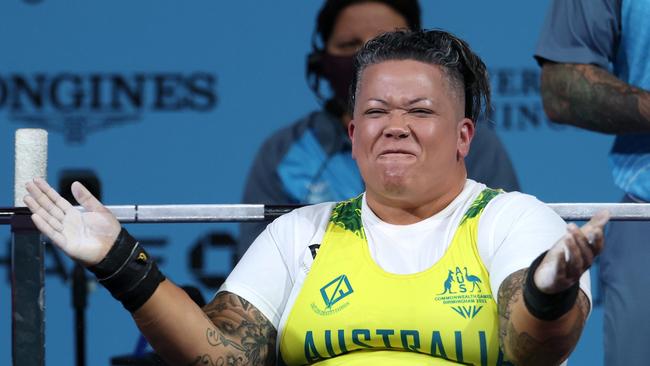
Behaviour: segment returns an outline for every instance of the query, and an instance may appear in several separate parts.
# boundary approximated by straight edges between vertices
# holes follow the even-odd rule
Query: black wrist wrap
[[[534,316],[540,319],[548,321],[556,320],[569,311],[574,305],[577,298],[579,287],[579,282],[575,284],[571,287],[557,294],[547,294],[538,289],[534,282],[534,274],[539,265],[544,258],[547,252],[544,252],[533,261],[528,270],[523,290],[524,303],[529,312]]]
[[[115,242],[104,259],[97,264],[87,268],[96,275],[99,281],[115,298],[121,302],[126,309],[132,312],[141,307],[151,296],[158,286],[166,277],[159,271],[155,262],[126,230],[122,229]]]

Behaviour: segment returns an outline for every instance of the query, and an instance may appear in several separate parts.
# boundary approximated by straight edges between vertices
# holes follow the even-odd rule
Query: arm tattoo
[[[499,330],[499,337],[502,348],[505,348],[505,340],[508,330],[508,326],[513,305],[522,294],[523,285],[527,271],[524,269],[513,273],[506,278],[499,287],[498,296]]]
[[[195,366],[204,365],[211,366],[215,366],[218,364],[213,360],[212,360],[211,356],[207,354],[200,356],[198,356],[194,361],[189,364],[189,366]],[[223,362],[219,363],[223,365]]]
[[[650,93],[625,83],[607,71],[595,65],[581,64],[557,64],[548,62],[543,65],[541,86],[544,105],[545,110],[551,120],[599,132],[616,134],[646,132],[650,132]]]
[[[513,273],[504,280],[499,289],[498,296],[499,330],[500,343],[503,350],[510,350],[509,354],[516,355],[521,365],[551,365],[558,362],[562,357],[567,344],[575,346],[579,338],[585,323],[590,305],[587,297],[581,290],[576,301],[580,314],[571,328],[571,332],[563,337],[551,337],[545,340],[536,339],[526,332],[521,332],[515,329],[510,318],[514,304],[519,301],[523,302],[523,287],[528,269],[524,269]]]
[[[207,318],[215,325],[206,329],[206,340],[210,346],[218,348],[220,356],[214,357],[210,354],[198,355],[189,365],[199,365],[215,366],[220,365],[275,365],[275,346],[277,331],[271,322],[256,308],[244,299],[231,293],[225,292],[220,294],[210,303],[203,308]]]

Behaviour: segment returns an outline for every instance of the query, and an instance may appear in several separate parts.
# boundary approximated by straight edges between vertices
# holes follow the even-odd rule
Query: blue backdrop
[[[304,59],[309,50],[315,16],[321,2],[313,1],[287,2],[257,1],[101,1],[7,0],[0,3],[0,167],[0,207],[13,205],[13,132],[20,127],[44,127],[50,132],[48,178],[55,185],[63,168],[93,168],[103,183],[103,199],[107,204],[236,203],[240,199],[246,174],[259,145],[267,135],[319,106],[304,81]],[[549,1],[524,2],[509,0],[488,3],[463,1],[422,3],[424,26],[447,29],[466,39],[486,62],[491,71],[495,105],[493,126],[502,138],[517,170],[523,190],[547,202],[617,202],[621,195],[611,181],[606,157],[612,137],[549,124],[542,111],[539,95],[539,73],[532,54]],[[162,260],[162,270],[178,283],[198,285],[208,298],[213,292],[199,277],[227,275],[230,265],[228,249],[209,247],[202,252],[207,266],[190,270],[191,252],[216,232],[236,236],[236,225],[176,224],[130,226],[131,233],[152,243],[150,252]],[[108,365],[110,356],[132,353],[139,334],[126,312],[99,287],[89,294],[87,348],[89,365]],[[65,282],[52,254],[48,251],[46,286],[46,362],[51,365],[73,365],[74,343],[69,281]],[[6,273],[0,280],[0,364],[11,363],[10,288],[8,278],[9,228],[0,226],[0,269]],[[571,363],[602,365],[602,313],[596,308]],[[69,273],[72,263],[64,260],[63,269]]]

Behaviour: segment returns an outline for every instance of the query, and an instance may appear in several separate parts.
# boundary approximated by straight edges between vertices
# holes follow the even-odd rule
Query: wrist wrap
[[[569,311],[574,305],[577,298],[579,287],[579,282],[565,290],[555,294],[548,294],[541,291],[534,283],[534,274],[547,252],[547,251],[536,258],[529,267],[524,285],[523,292],[524,302],[529,312],[537,318],[548,321],[556,320]]]
[[[155,262],[129,233],[123,227],[115,242],[104,259],[97,264],[87,268],[97,276],[99,282],[111,293],[113,297],[120,301],[126,309],[132,312],[141,307],[151,296],[158,286],[166,277],[159,271]]]

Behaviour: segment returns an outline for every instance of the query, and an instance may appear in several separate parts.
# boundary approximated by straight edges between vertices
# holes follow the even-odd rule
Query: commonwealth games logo
[[[353,289],[347,276],[342,274],[321,287],[320,292],[323,301],[324,307],[320,307],[315,303],[312,302],[311,307],[313,311],[320,315],[331,315],[337,313],[349,305],[349,301],[339,303],[353,293]]]
[[[457,267],[454,269],[449,269],[447,276],[442,285],[442,291],[436,295],[435,300],[447,305],[458,314],[465,319],[471,319],[475,317],[492,296],[487,285],[487,291],[483,293],[483,288],[484,284],[480,277],[469,272],[467,267]]]

